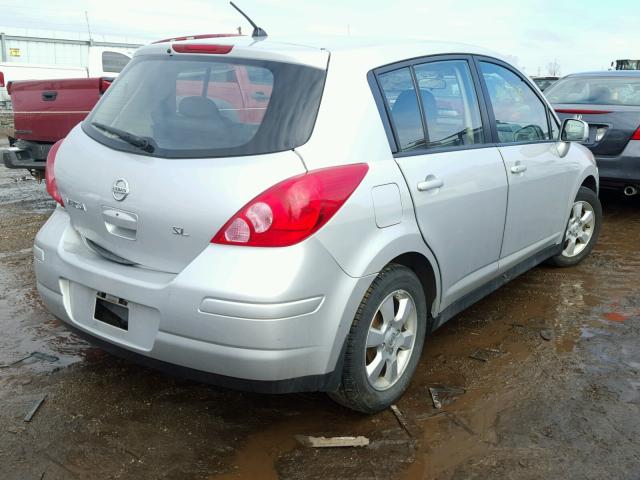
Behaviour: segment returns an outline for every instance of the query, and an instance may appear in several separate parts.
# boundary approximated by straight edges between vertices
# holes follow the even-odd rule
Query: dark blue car
[[[589,139],[585,144],[593,153],[597,161],[602,187],[623,188],[626,195],[634,195],[640,192],[640,71],[607,71],[573,74],[565,77],[547,89],[545,94],[562,120],[578,116],[589,123],[590,127]]]

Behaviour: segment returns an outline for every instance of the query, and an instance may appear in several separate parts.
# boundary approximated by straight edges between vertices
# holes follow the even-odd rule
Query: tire
[[[599,198],[593,190],[585,187],[580,187],[572,209],[563,240],[563,248],[562,252],[549,259],[549,264],[559,267],[567,267],[576,265],[589,255],[596,244],[599,234],[603,217],[601,204]],[[592,214],[592,222],[588,222],[584,221],[589,212]],[[584,241],[579,238],[584,234],[588,234],[588,240]],[[575,246],[572,255],[570,249],[572,242]],[[581,222],[576,223],[575,219],[579,217]],[[580,209],[580,213],[576,216],[577,209]]]
[[[391,264],[383,269],[368,289],[358,309],[347,338],[341,382],[339,389],[328,394],[332,399],[346,407],[364,413],[373,413],[386,409],[400,398],[408,386],[415,371],[422,352],[426,332],[428,312],[424,292],[420,281],[414,272],[408,268],[397,264]],[[394,356],[396,360],[397,374],[394,381],[392,364]],[[374,366],[384,363],[378,375]],[[367,364],[374,375],[367,376]],[[414,306],[413,314],[405,308]],[[368,339],[374,346],[367,347]]]

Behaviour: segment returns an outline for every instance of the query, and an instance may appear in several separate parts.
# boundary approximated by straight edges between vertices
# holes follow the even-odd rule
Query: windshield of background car
[[[306,143],[312,132],[321,98],[326,72],[312,67],[269,61],[212,57],[203,55],[147,55],[135,57],[109,89],[82,126],[83,130],[95,140],[115,149],[147,154],[92,124],[97,123],[147,139],[153,147],[153,156],[170,158],[218,157],[261,154],[289,150]]]
[[[551,103],[562,104],[580,104],[613,105],[640,106],[640,77],[572,77],[559,81],[548,89],[545,94]]]

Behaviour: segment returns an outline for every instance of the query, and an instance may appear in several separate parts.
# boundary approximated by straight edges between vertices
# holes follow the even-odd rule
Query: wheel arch
[[[596,179],[593,175],[589,175],[585,178],[584,178],[580,186],[582,186],[588,188],[597,194],[599,189],[597,180]]]
[[[431,308],[430,314],[433,318],[434,303],[438,296],[438,283],[436,279],[436,272],[428,259],[423,254],[416,252],[407,252],[397,256],[391,260],[388,264],[397,264],[405,266],[414,272],[420,281],[425,295],[426,302]]]

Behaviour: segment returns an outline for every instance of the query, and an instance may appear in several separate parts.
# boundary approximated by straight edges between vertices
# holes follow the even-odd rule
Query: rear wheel
[[[341,385],[338,391],[328,394],[337,402],[349,408],[366,413],[372,413],[385,409],[396,401],[406,390],[415,371],[422,351],[426,331],[427,307],[422,285],[413,271],[403,266],[392,264],[385,268],[372,283],[358,309],[347,340]]]
[[[557,266],[563,267],[576,265],[589,255],[597,241],[602,220],[602,208],[598,197],[594,191],[585,187],[580,187],[572,208],[565,232],[562,249],[562,252],[550,259],[550,263]]]

